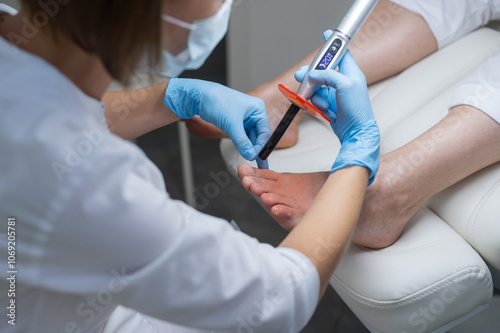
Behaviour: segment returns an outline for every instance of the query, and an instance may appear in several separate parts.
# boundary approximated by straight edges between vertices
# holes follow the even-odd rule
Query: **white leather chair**
[[[493,290],[493,276],[500,270],[500,162],[471,176],[430,199],[411,220],[398,241],[388,248],[376,250],[350,245],[330,284],[371,332],[445,332],[485,309],[491,301]],[[456,87],[471,75],[482,62],[500,50],[500,33],[488,28],[483,28],[442,49],[398,75],[369,88],[371,100],[382,134],[381,153],[395,149],[410,141],[439,121],[446,114],[448,104]],[[304,116],[301,121],[298,144],[292,148],[274,151],[270,158],[271,169],[281,172],[305,172],[329,170],[339,149],[339,142],[328,125],[310,116]],[[229,140],[222,140],[220,148],[229,170],[236,175],[236,167],[244,161]],[[425,149],[414,158],[425,158]],[[500,280],[495,284],[500,289]]]

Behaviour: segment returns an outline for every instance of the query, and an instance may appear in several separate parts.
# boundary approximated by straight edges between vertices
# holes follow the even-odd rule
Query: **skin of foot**
[[[252,167],[246,164],[241,164],[238,169],[238,174],[241,182],[246,190],[259,197],[266,208],[271,215],[285,230],[290,231],[298,224],[328,177],[328,172],[308,173],[278,173],[271,170],[263,170]]]
[[[500,125],[483,112],[468,105],[462,105],[454,108],[438,123],[418,137],[401,147],[381,156],[379,170],[374,181],[367,189],[358,224],[353,237],[353,243],[373,248],[382,248],[393,244],[400,236],[408,222],[422,205],[432,196],[474,173],[488,166],[500,161]],[[237,171],[245,189],[259,197],[272,216],[285,230],[291,230],[298,224],[327,177],[328,172],[293,174],[285,173],[281,174],[268,170],[258,170],[242,164]],[[409,162],[409,157],[430,144],[434,148],[426,153],[426,159],[416,167]],[[435,138],[439,138],[439,144],[436,144]]]
[[[353,243],[372,248],[382,248],[391,245],[399,238],[407,223],[425,201],[410,203],[409,196],[404,195],[403,191],[398,188],[390,170],[396,166],[382,157],[379,172],[374,182],[368,187],[360,217],[352,239]],[[245,189],[258,197],[271,215],[282,227],[288,231],[292,230],[300,221],[324,183],[328,176],[328,172],[304,173],[278,173],[271,170],[260,170],[243,164],[238,167],[238,175]]]

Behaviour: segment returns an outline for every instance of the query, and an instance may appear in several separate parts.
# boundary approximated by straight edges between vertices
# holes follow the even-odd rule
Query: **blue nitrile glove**
[[[196,115],[227,133],[242,156],[248,160],[254,160],[269,138],[271,132],[264,102],[258,98],[250,96],[213,82],[191,79],[175,79],[169,81],[164,100],[164,104],[173,111],[182,119],[190,119]]]
[[[324,85],[311,99],[312,103],[322,111],[332,120],[331,125],[342,145],[338,156],[332,168],[332,172],[350,165],[359,165],[367,167],[370,171],[370,185],[373,181],[379,166],[380,148],[380,133],[373,113],[368,94],[365,77],[355,62],[349,50],[343,58],[339,65],[339,72],[332,69],[326,70],[314,70],[309,73],[310,83]],[[304,78],[309,66],[305,66],[295,74],[296,78],[300,83]]]

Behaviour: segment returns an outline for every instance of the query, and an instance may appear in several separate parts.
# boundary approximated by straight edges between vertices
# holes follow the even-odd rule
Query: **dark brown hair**
[[[140,62],[145,55],[148,66],[152,68],[159,62],[161,51],[161,22],[162,0],[149,0],[145,1],[129,0],[52,0],[48,1],[32,0],[21,0],[23,7],[30,11],[34,17],[44,13],[48,20],[47,27],[57,34],[61,33],[68,36],[87,52],[97,54],[112,77],[120,82],[127,83]]]

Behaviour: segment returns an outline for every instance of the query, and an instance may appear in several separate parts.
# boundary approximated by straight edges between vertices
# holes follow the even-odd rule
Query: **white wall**
[[[247,91],[271,79],[297,62],[315,48],[323,44],[322,34],[325,29],[335,29],[354,0],[234,0],[229,32],[228,37],[228,80],[230,86],[241,91]]]
[[[15,0],[0,0],[0,3],[3,3],[8,5],[14,8],[19,8],[19,1]]]

